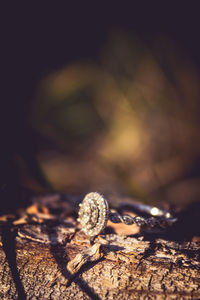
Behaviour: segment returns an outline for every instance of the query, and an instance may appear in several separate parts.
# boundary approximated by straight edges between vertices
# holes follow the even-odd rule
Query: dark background
[[[181,2],[177,2],[169,7],[145,2],[139,8],[133,3],[129,7],[121,2],[119,6],[115,2],[101,6],[96,3],[87,6],[77,2],[75,7],[52,5],[47,2],[43,5],[33,6],[25,4],[20,7],[14,4],[2,9],[3,22],[1,27],[3,31],[1,38],[2,80],[3,93],[1,97],[0,122],[1,143],[0,148],[0,182],[1,188],[0,199],[2,212],[9,212],[28,203],[28,197],[20,181],[17,160],[18,155],[24,159],[33,176],[37,178],[41,185],[48,189],[48,185],[42,177],[34,161],[35,154],[39,151],[43,142],[40,137],[29,126],[28,122],[30,106],[34,98],[37,85],[45,75],[67,64],[83,60],[95,60],[112,30],[121,30],[136,35],[147,45],[158,36],[168,38],[177,45],[181,56],[184,52],[185,57],[192,60],[199,71],[200,63],[200,37],[199,32],[200,22],[198,6],[196,2],[189,3],[185,5]]]

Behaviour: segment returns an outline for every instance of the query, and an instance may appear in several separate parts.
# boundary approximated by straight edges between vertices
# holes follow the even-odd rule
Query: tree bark
[[[179,242],[158,238],[140,236],[139,238],[132,236],[125,236],[114,233],[106,233],[96,238],[92,246],[84,234],[78,227],[76,223],[69,215],[63,219],[50,215],[44,219],[40,218],[33,222],[33,218],[23,223],[10,221],[2,222],[0,229],[0,299],[131,299],[200,299],[200,242]]]

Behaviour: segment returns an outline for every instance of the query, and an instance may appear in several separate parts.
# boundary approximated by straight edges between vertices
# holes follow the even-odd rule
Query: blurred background
[[[129,196],[151,204],[164,202],[181,208],[199,201],[200,193],[200,142],[199,138],[200,122],[200,56],[199,19],[197,7],[179,5],[166,8],[146,4],[138,8],[120,7],[116,5],[96,8],[82,6],[71,8],[39,7],[7,8],[3,25],[4,35],[2,39],[3,85],[5,92],[1,98],[0,125],[1,129],[0,178],[1,213],[9,212],[28,204],[29,197],[33,194],[55,191],[78,195],[93,191],[98,191],[107,195]]]

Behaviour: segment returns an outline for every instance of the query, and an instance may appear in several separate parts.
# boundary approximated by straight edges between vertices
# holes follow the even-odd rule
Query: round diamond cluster
[[[81,204],[78,205],[80,206],[79,213],[79,218],[77,219],[80,223],[85,234],[91,237],[93,237],[97,235],[105,228],[108,218],[109,213],[109,209],[107,201],[105,200],[103,196],[96,192],[93,192],[86,195]]]

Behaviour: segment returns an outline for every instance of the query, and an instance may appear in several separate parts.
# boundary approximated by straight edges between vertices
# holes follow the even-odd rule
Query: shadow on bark
[[[84,280],[80,278],[81,273],[82,275],[83,270],[87,270],[83,267],[81,268],[78,273],[74,275],[70,274],[70,273],[66,268],[68,261],[67,254],[63,245],[55,245],[51,244],[50,249],[53,256],[62,274],[68,281],[66,285],[68,287],[74,282],[78,285],[81,290],[85,293],[92,299],[96,300],[100,300],[99,296],[92,290]],[[89,264],[88,269],[92,268],[95,264],[99,262],[99,261]],[[58,242],[58,237],[57,240]]]
[[[6,257],[12,276],[13,280],[15,284],[16,290],[18,294],[18,299],[23,300],[27,299],[24,288],[21,281],[19,273],[17,268],[16,253],[16,240],[15,240],[17,233],[17,229],[12,230],[12,223],[13,222],[9,221],[3,226],[2,233],[2,237],[3,249],[5,253]]]

